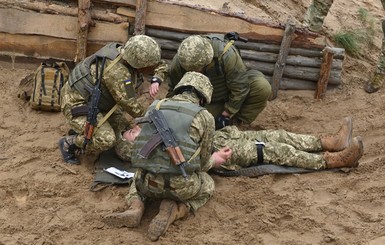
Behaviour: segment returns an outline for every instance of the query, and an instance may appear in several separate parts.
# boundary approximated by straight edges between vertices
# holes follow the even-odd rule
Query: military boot
[[[327,152],[326,151],[323,155],[324,160],[325,158],[327,168],[334,168],[353,167],[357,167],[358,165],[358,160],[362,157],[363,153],[363,143],[361,137],[355,137],[352,141],[351,145],[347,148],[342,151],[333,153]]]
[[[103,222],[111,226],[118,227],[116,228],[126,227],[133,228],[139,226],[142,217],[144,212],[144,205],[143,201],[138,198],[134,200],[133,200],[128,210],[124,211],[126,212],[116,213],[110,214],[103,217]]]
[[[351,142],[352,132],[352,118],[350,117],[346,117],[343,119],[343,123],[340,129],[337,134],[333,135],[321,136],[320,137],[322,148],[323,151],[337,152],[342,150],[349,146]]]
[[[71,135],[63,137],[59,140],[58,144],[63,157],[63,159],[66,163],[75,164],[79,164],[80,162],[78,158],[77,157],[77,152],[79,152],[80,148],[75,145],[75,140],[77,136],[78,135]]]
[[[373,76],[373,78],[367,82],[364,86],[364,90],[368,93],[372,93],[376,92],[383,86],[383,82],[385,79],[385,74],[379,73],[375,73]]]
[[[170,224],[177,220],[182,218],[187,217],[188,213],[189,213],[189,209],[186,205],[182,203],[178,203],[175,201],[167,199],[163,199],[160,205],[160,210],[157,216],[151,221],[148,232],[147,237],[152,241],[157,241],[161,235],[165,234]]]

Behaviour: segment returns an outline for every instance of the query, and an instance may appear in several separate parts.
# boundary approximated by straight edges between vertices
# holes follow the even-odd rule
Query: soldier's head
[[[144,35],[137,35],[130,38],[126,43],[123,49],[121,49],[122,54],[122,58],[128,62],[130,66],[136,69],[143,69],[151,67],[156,67],[159,63],[161,59],[161,50],[157,42],[152,38],[148,36]]]
[[[179,60],[182,67],[187,71],[200,71],[206,66],[212,62],[214,54],[213,48],[210,42],[207,38],[197,35],[193,35],[183,40],[178,49],[177,56]]]
[[[120,158],[125,161],[130,161],[131,159],[133,149],[134,145],[134,141],[141,131],[141,128],[137,125],[135,125],[135,126],[128,130],[124,132],[121,136],[121,140],[116,141],[118,142],[114,148],[116,153],[119,157]]]
[[[211,102],[211,98],[213,91],[213,87],[208,77],[200,73],[196,72],[187,72],[175,87],[174,89],[174,93],[177,94],[183,93],[185,91],[191,91],[195,92],[200,99],[200,105],[204,107],[204,104],[209,103]]]

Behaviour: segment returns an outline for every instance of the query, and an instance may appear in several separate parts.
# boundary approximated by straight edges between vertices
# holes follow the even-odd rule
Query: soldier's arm
[[[123,65],[118,63],[104,77],[104,83],[111,94],[115,101],[122,109],[128,113],[133,117],[138,117],[143,116],[145,111],[143,107],[136,99],[136,98],[129,95],[126,90],[125,83],[131,79],[131,75],[127,69]]]
[[[223,56],[224,67],[224,71],[226,75],[226,85],[229,90],[229,100],[225,104],[225,110],[230,113],[231,116],[238,112],[246,98],[250,90],[250,84],[247,76],[245,72],[246,68],[239,54],[232,49],[231,49]]]

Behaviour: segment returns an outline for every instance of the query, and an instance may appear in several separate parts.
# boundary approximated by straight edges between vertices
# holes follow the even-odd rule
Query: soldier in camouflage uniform
[[[104,217],[104,223],[118,227],[138,227],[144,211],[144,201],[148,198],[157,198],[162,199],[159,213],[152,221],[149,227],[148,236],[150,240],[155,241],[166,232],[170,224],[176,220],[186,217],[190,211],[195,212],[201,207],[212,197],[214,190],[214,181],[206,172],[213,167],[218,167],[227,160],[232,150],[221,150],[212,156],[211,148],[214,131],[214,118],[203,106],[206,102],[210,103],[212,92],[212,85],[207,77],[197,72],[187,72],[174,89],[174,96],[168,100],[156,101],[149,107],[148,112],[154,108],[159,108],[165,116],[169,125],[174,131],[185,159],[188,159],[189,164],[185,169],[188,175],[186,180],[179,168],[172,163],[169,156],[161,144],[156,147],[147,158],[140,157],[138,152],[150,141],[155,129],[152,123],[144,123],[142,129],[135,127],[124,135],[131,142],[135,139],[132,156],[132,165],[138,168],[135,174],[134,181],[126,198],[130,208],[122,213],[113,213]]]
[[[173,90],[183,75],[188,71],[195,71],[200,72],[209,77],[214,89],[212,99],[212,103],[206,106],[208,110],[214,117],[216,121],[216,130],[230,124],[250,124],[266,106],[271,93],[271,86],[262,73],[256,70],[246,68],[238,50],[233,44],[232,38],[222,34],[212,34],[210,35],[194,35],[190,36],[183,41],[178,49],[177,55],[175,55],[169,68],[169,89],[167,97],[173,96]]]
[[[63,87],[61,91],[61,108],[65,117],[67,122],[75,133],[64,137],[59,142],[59,146],[65,162],[73,164],[79,163],[76,153],[83,147],[85,126],[89,109],[87,104],[91,98],[90,93],[85,87],[93,88],[97,77],[96,70],[102,71],[101,59],[105,58],[104,75],[100,84],[101,94],[98,106],[99,112],[96,116],[99,123],[108,112],[113,112],[111,116],[94,130],[91,141],[87,146],[87,152],[98,153],[109,149],[115,146],[121,139],[121,132],[124,132],[129,124],[123,113],[127,112],[133,117],[143,116],[145,110],[135,97],[135,88],[138,82],[139,74],[155,74],[153,78],[150,90],[155,95],[159,87],[159,83],[165,78],[167,70],[167,65],[161,61],[161,53],[160,48],[156,41],[149,37],[144,35],[137,35],[129,39],[124,46],[114,43],[108,44],[93,55],[78,63],[71,73],[68,81]],[[97,69],[95,64],[99,64]]]
[[[226,146],[233,150],[231,157],[222,167],[229,170],[237,170],[243,167],[247,167],[253,164],[260,163],[266,163],[319,170],[319,169],[349,167],[354,167],[358,166],[358,161],[361,157],[363,153],[363,146],[361,138],[357,137],[351,140],[352,130],[352,119],[348,117],[344,119],[342,127],[337,134],[317,137],[318,136],[291,133],[284,130],[239,131],[235,126],[229,126],[217,131],[214,136],[214,149],[220,149]]]
[[[333,0],[313,0],[306,13],[304,19],[303,24],[308,27],[311,31],[317,32],[321,32],[325,17],[326,17],[329,10],[333,3]]]
[[[383,37],[382,42],[381,50],[379,60],[378,60],[376,69],[373,75],[366,84],[365,83],[364,90],[368,93],[373,93],[379,90],[383,85],[383,83],[385,79],[385,19],[383,19],[382,22]],[[385,10],[385,0],[381,0],[382,5],[384,10]]]

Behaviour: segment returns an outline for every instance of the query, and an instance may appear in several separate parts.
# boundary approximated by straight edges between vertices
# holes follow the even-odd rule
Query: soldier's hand
[[[153,98],[155,98],[159,90],[159,83],[153,83],[150,85],[149,92],[150,96]]]
[[[213,159],[215,164],[214,165],[213,167],[216,168],[220,167],[223,164],[228,160],[230,159],[232,154],[232,150],[228,147],[227,146],[222,148],[218,151],[213,153],[212,156]]]

